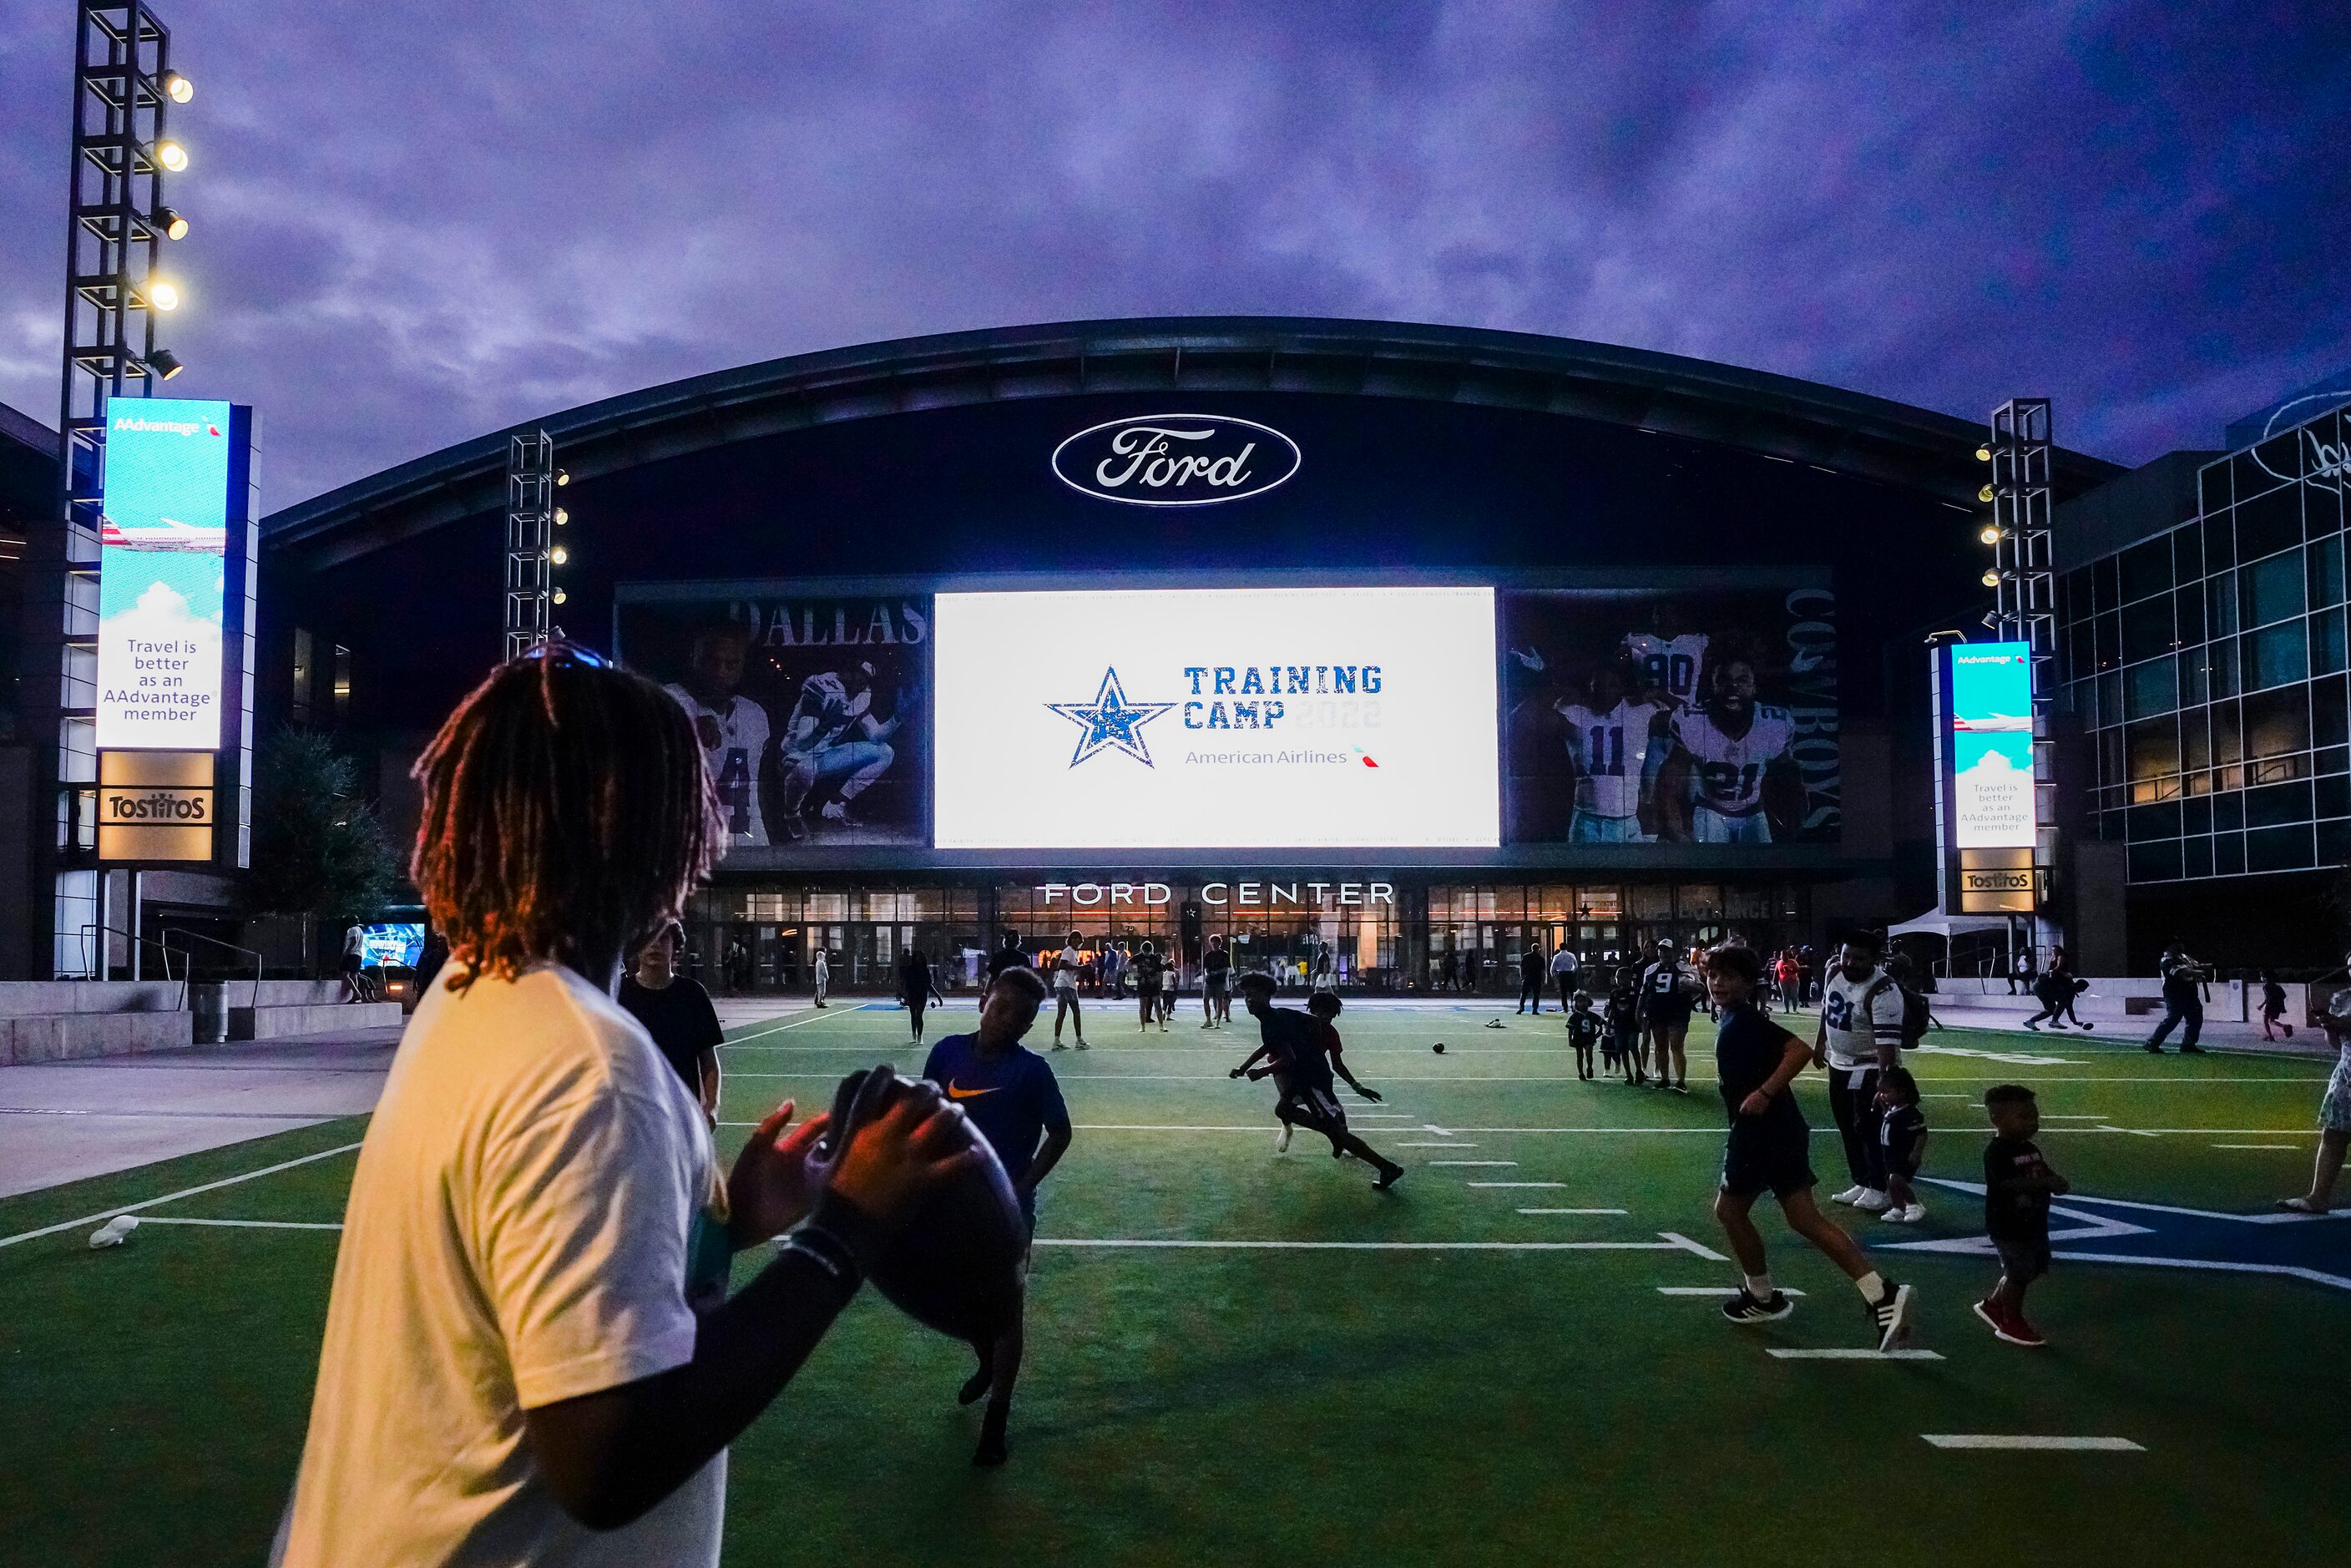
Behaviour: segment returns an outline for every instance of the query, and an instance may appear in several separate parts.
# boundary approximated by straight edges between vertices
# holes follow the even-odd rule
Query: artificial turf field
[[[2058,1249],[2304,1270],[2302,1274],[2062,1260],[2031,1301],[2048,1349],[2000,1344],[1966,1310],[1993,1278],[1990,1260],[1954,1251],[1883,1251],[1880,1264],[1920,1291],[1919,1360],[1774,1358],[1771,1349],[1855,1350],[1869,1340],[1856,1293],[1758,1205],[1778,1280],[1806,1292],[1793,1318],[1757,1329],[1727,1325],[1701,1291],[1736,1284],[1708,1212],[1722,1126],[1703,1014],[1692,1028],[1689,1097],[1577,1080],[1560,1025],[1469,1003],[1450,1010],[1352,1008],[1341,1020],[1352,1066],[1388,1103],[1348,1103],[1360,1132],[1412,1170],[1391,1195],[1308,1134],[1274,1157],[1268,1087],[1227,1079],[1256,1030],[1136,1031],[1131,1008],[1091,1009],[1092,1051],[1052,1055],[1080,1132],[1042,1195],[1026,1364],[1005,1470],[969,1468],[977,1415],[953,1403],[970,1357],[866,1293],[732,1456],[726,1561],[885,1563],[1808,1563],[1890,1557],[1909,1564],[2294,1563],[2339,1560],[2351,1542],[2351,1498],[2338,1474],[2351,1387],[2351,1219],[2255,1225],[2176,1211],[2253,1214],[2305,1182],[2324,1064],[2280,1055],[2147,1056],[2115,1038],[1940,1032],[1915,1060],[1932,1127],[1928,1176],[1980,1180],[1984,1087],[2014,1079],[2041,1092],[2044,1150],[2083,1199],[2116,1198],[2165,1209],[2061,1202]],[[143,1225],[127,1247],[93,1253],[85,1223],[9,1245],[5,1238],[340,1149],[362,1134],[354,1118],[0,1202],[0,1563],[36,1564],[259,1563],[299,1453],[351,1154],[335,1153],[142,1209],[142,1218],[268,1221],[265,1226]],[[842,1071],[880,1058],[916,1069],[902,1011],[872,1005],[746,1025],[726,1050],[726,1143],[785,1094],[820,1106]],[[1981,1234],[1973,1194],[1926,1186],[1923,1227],[1852,1221],[1866,1241],[1956,1241]],[[2123,1438],[2135,1451],[1981,1451],[1932,1447],[1927,1434]],[[1800,1079],[1823,1195],[1845,1185],[1822,1085]],[[1110,1241],[1269,1242],[1251,1248],[1100,1246]],[[968,1007],[933,1014],[933,1038],[970,1024]]]

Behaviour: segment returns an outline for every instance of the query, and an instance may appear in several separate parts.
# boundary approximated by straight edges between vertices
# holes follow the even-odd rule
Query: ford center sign
[[[1174,507],[1207,505],[1263,494],[1297,474],[1301,457],[1296,443],[1270,426],[1223,415],[1171,414],[1130,417],[1096,425],[1068,437],[1055,450],[1050,463],[1056,475],[1071,487],[1098,498],[1135,505]]]

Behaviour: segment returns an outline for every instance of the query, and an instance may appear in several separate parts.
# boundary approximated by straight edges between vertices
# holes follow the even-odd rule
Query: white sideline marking
[[[1509,1167],[1517,1166],[1516,1161],[1501,1160],[1432,1160],[1426,1163],[1432,1167]]]
[[[1766,1352],[1771,1358],[1788,1360],[1928,1361],[1941,1361],[1939,1353],[1923,1349],[1900,1349],[1888,1351],[1863,1348],[1823,1348],[1816,1349],[1771,1347]]]
[[[1393,1145],[1401,1148],[1442,1148],[1450,1149],[1475,1148],[1479,1146],[1473,1143],[1449,1142],[1402,1142]]]
[[[1672,1297],[1708,1297],[1720,1299],[1728,1299],[1740,1293],[1740,1287],[1656,1287],[1657,1293]],[[1790,1298],[1802,1298],[1807,1293],[1799,1288],[1780,1287],[1780,1293]]]
[[[809,1009],[810,1015],[756,1030],[735,1040],[722,1041],[720,1050],[737,1047],[774,1033],[801,1027],[822,1019],[831,1015],[833,1009]],[[872,1004],[867,1003],[841,1009],[842,1016],[862,1010]],[[871,1047],[831,1048],[868,1052]]]
[[[279,1164],[131,1204],[115,1207],[76,1218],[0,1239],[0,1248],[24,1241],[71,1229],[124,1214],[136,1213],[162,1205],[277,1173],[319,1160],[358,1150],[361,1145],[357,1142],[303,1155]]]
[[[1374,1241],[1037,1238],[1032,1245],[1039,1247],[1115,1249],[1228,1249],[1242,1250],[1442,1251],[1461,1250],[1514,1252],[1522,1251],[1693,1250],[1698,1245],[1672,1233],[1660,1233],[1656,1241]]]
[[[2301,1152],[2301,1146],[2296,1145],[2229,1144],[2214,1144],[2211,1147],[2223,1150],[2259,1150]]]
[[[1465,1185],[1471,1188],[1544,1188],[1554,1189],[1564,1188],[1568,1184],[1553,1181],[1469,1181]]]
[[[2105,1437],[2065,1437],[2014,1435],[1945,1435],[1923,1434],[1922,1439],[1937,1448],[1986,1450],[2053,1450],[2125,1452],[2145,1452],[2143,1446],[2126,1438]]]
[[[142,1225],[171,1225],[216,1228],[340,1231],[345,1228],[341,1222],[308,1222],[155,1216],[143,1220]]]
[[[1434,1124],[1422,1124],[1422,1129],[1438,1136],[1448,1137],[1456,1135],[1444,1127]]]
[[[1678,1244],[1684,1249],[1709,1261],[1727,1263],[1733,1261],[1730,1258],[1704,1246],[1679,1233],[1661,1232],[1661,1236]]]
[[[1516,1208],[1517,1213],[1522,1215],[1591,1215],[1621,1216],[1627,1215],[1628,1211],[1623,1208],[1599,1207],[1522,1207]]]

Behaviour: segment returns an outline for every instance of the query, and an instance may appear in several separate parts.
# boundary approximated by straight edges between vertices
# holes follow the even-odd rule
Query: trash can
[[[189,988],[189,1003],[193,1017],[193,1041],[198,1044],[222,1044],[227,1040],[228,1025],[227,1006],[223,981],[191,982]]]

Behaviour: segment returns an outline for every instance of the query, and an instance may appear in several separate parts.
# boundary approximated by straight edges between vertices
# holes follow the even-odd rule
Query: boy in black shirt
[[[1366,1099],[1377,1103],[1382,1096],[1358,1082],[1332,1050],[1337,1036],[1325,1019],[1271,1005],[1276,985],[1270,976],[1254,973],[1244,976],[1238,985],[1247,1010],[1259,1021],[1262,1045],[1228,1075],[1239,1079],[1262,1058],[1270,1057],[1283,1097],[1276,1108],[1280,1120],[1325,1135],[1336,1155],[1352,1154],[1378,1171],[1375,1188],[1386,1191],[1405,1174],[1404,1167],[1380,1155],[1348,1129],[1343,1110],[1335,1096],[1334,1071]]]
[[[1594,1077],[1593,1052],[1606,1031],[1604,1021],[1593,1009],[1589,994],[1575,992],[1573,998],[1568,1021],[1569,1037],[1575,1052],[1580,1079],[1588,1081]]]
[[[1917,1223],[1926,1214],[1912,1183],[1921,1165],[1928,1134],[1914,1075],[1906,1068],[1897,1066],[1881,1071],[1876,1098],[1879,1168],[1885,1175],[1887,1203],[1877,1218],[1893,1223]]]
[[[1710,998],[1722,1011],[1716,1051],[1720,1089],[1730,1124],[1715,1214],[1744,1273],[1742,1287],[1721,1311],[1734,1323],[1749,1324],[1785,1318],[1794,1305],[1771,1281],[1764,1244],[1749,1214],[1753,1203],[1767,1188],[1775,1195],[1791,1227],[1849,1275],[1865,1300],[1880,1352],[1895,1350],[1909,1337],[1913,1290],[1878,1274],[1859,1245],[1819,1211],[1813,1194],[1816,1179],[1808,1161],[1809,1126],[1791,1093],[1792,1080],[1811,1060],[1813,1046],[1764,1018],[1752,1000],[1761,977],[1761,960],[1750,948],[1717,947],[1706,956],[1706,977]]]
[[[1639,1011],[1641,994],[1638,974],[1635,966],[1628,964],[1618,967],[1615,985],[1609,997],[1605,1016],[1611,1031],[1604,1058],[1607,1066],[1622,1068],[1627,1083],[1635,1082],[1636,1071],[1645,1073],[1645,1059],[1641,1051]]]
[[[2046,1341],[2022,1314],[2026,1287],[2047,1272],[2052,1262],[2047,1227],[2051,1197],[2069,1192],[2069,1184],[2049,1167],[2032,1139],[2039,1130],[2040,1115],[2032,1090],[2006,1083],[1989,1090],[1984,1103],[1995,1131],[1984,1155],[1986,1228],[2001,1260],[2002,1273],[1991,1295],[1973,1304],[1972,1311],[2004,1342],[2033,1348]]]

